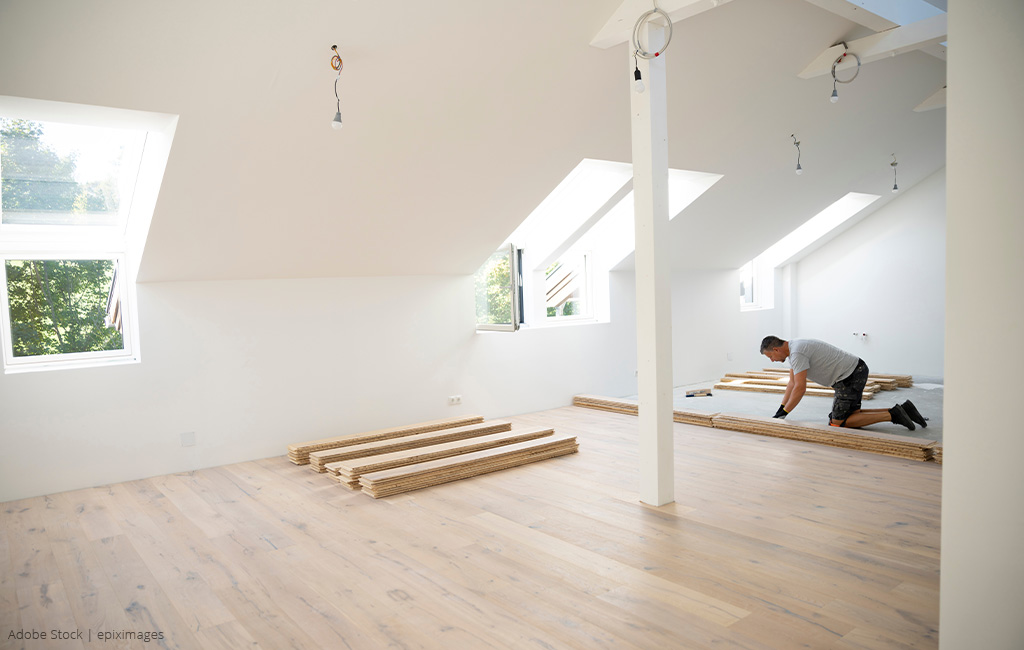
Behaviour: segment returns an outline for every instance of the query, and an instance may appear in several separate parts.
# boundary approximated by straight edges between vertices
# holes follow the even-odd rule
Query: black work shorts
[[[851,374],[831,386],[835,392],[832,410],[830,414],[831,420],[841,421],[844,425],[847,418],[853,413],[861,409],[864,388],[867,382],[869,370],[865,362],[861,359]]]

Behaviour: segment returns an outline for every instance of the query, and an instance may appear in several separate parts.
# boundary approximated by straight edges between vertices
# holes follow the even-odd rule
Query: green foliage
[[[7,282],[14,357],[123,349],[122,334],[115,328],[105,326],[107,300],[114,272],[114,262],[110,260],[7,260],[6,265]]]
[[[513,317],[512,303],[513,295],[513,285],[509,254],[505,251],[499,251],[491,256],[477,272],[475,278],[475,287],[477,320],[477,324],[511,324]]]

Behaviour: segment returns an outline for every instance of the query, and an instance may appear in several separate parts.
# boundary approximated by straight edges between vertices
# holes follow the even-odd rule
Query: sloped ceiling
[[[630,162],[629,98],[632,64],[625,44],[605,50],[588,45],[617,7],[620,0],[522,0],[511,2],[317,0],[289,3],[264,0],[201,2],[0,0],[0,94],[178,114],[179,124],[142,264],[140,281],[161,281],[471,273],[584,157]],[[734,0],[677,24],[668,52],[670,167],[726,174],[724,178],[672,224],[674,263],[679,268],[736,268],[848,191],[874,192],[891,201],[891,153],[898,154],[900,187],[906,189],[944,165],[944,108],[916,114],[912,109],[945,84],[945,62],[917,51],[865,65],[855,83],[840,86],[841,102],[830,105],[831,77],[802,80],[796,75],[827,46],[865,34],[864,28],[802,0]],[[330,129],[335,107],[330,47],[336,43],[345,65],[339,85],[345,128]],[[794,131],[802,143],[804,175],[795,177]]]

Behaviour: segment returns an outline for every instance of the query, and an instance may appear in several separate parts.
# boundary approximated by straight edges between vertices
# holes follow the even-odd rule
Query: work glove
[[[780,418],[784,419],[788,413],[785,409],[784,405],[780,405],[779,409],[773,417],[776,418]]]

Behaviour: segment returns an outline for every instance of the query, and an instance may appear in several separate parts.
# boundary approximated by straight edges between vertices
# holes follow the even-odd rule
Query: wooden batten
[[[287,446],[289,460],[296,464],[308,464],[310,453],[320,450],[358,444],[450,428],[454,428],[484,422],[484,417],[477,415],[470,415],[460,417],[437,420],[415,424],[327,438],[301,443],[291,444]]]

